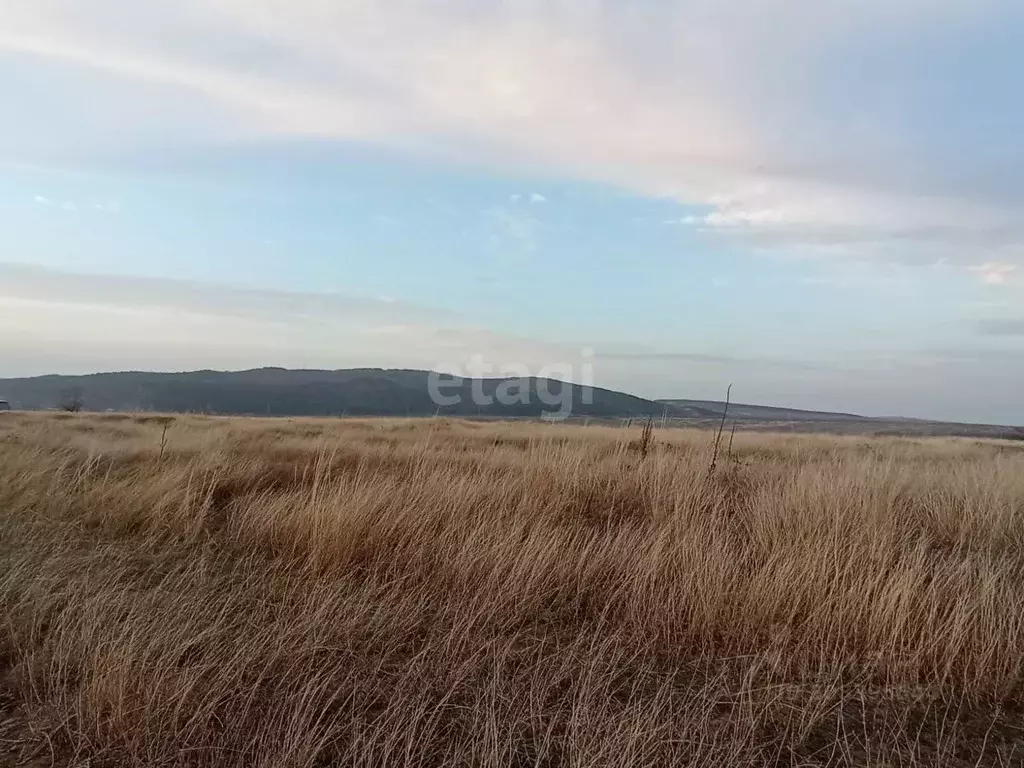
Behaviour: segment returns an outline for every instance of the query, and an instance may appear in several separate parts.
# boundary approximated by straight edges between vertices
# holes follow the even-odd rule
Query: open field
[[[1024,758],[1024,444],[994,441],[879,439],[739,433],[710,473],[713,433],[659,430],[648,456],[639,447],[640,430],[429,420],[289,421],[3,413],[0,418],[0,661],[0,764],[111,766],[515,766],[1019,766]]]

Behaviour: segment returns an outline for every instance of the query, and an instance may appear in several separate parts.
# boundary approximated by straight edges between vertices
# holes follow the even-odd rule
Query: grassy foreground
[[[166,428],[158,417],[7,414],[0,427],[0,763],[108,766],[515,766],[1019,766],[1024,760],[1024,449],[1008,443],[740,435],[709,474],[713,434],[661,431],[646,459],[636,447],[639,430],[425,421],[268,421],[178,417]]]

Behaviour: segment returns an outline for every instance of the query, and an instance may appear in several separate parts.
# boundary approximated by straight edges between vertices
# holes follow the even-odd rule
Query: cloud
[[[454,312],[407,303],[389,296],[365,297],[323,293],[249,289],[238,286],[156,278],[58,272],[18,264],[0,263],[0,377],[58,372],[137,369],[243,368],[270,365],[335,368],[372,366],[434,368],[445,362],[457,366],[477,356],[498,365],[523,364],[535,369],[579,355],[576,349],[476,327],[472,321]]]
[[[684,363],[702,365],[713,365],[760,369],[773,368],[808,370],[825,370],[835,368],[836,366],[795,359],[752,356],[740,356],[720,354],[642,349],[632,351],[598,350],[595,354],[596,360],[645,362],[652,363]]]
[[[740,238],[756,247],[800,249],[819,254],[916,262],[940,256],[965,265],[983,258],[1006,261],[1005,248],[1024,242],[1024,154],[1021,107],[1006,98],[1020,55],[1015,46],[1024,25],[1011,0],[926,1],[698,0],[641,4],[564,0],[554,3],[473,0],[328,3],[321,0],[191,0],[155,5],[96,0],[84,14],[78,0],[38,0],[6,10],[0,49],[196,95],[192,108],[198,121],[214,102],[235,112],[247,138],[324,138],[377,142],[443,157],[597,180],[707,208],[695,223],[710,236]],[[69,128],[62,149],[89,144]]]
[[[542,204],[547,202],[547,198],[543,195],[535,192],[531,194],[530,201],[534,204]]]
[[[990,285],[1003,285],[1009,280],[1011,275],[1017,270],[1017,266],[1013,264],[998,262],[987,262],[987,263],[970,267],[971,271],[976,272],[983,283]]]
[[[995,336],[1024,336],[1024,319],[1018,318],[1004,318],[1000,319],[988,319],[982,320],[976,323],[976,328],[980,334]]]
[[[93,210],[102,213],[117,214],[121,212],[121,205],[119,201],[115,200],[97,200],[86,202],[82,202],[74,200],[67,200],[59,202],[45,196],[36,194],[33,198],[33,201],[40,205],[51,207],[55,206],[69,212],[77,212],[84,209]]]
[[[317,319],[356,320],[368,323],[393,322],[397,319],[412,323],[442,323],[459,317],[453,312],[401,303],[387,298],[372,298],[323,293],[306,293],[244,288],[230,285],[161,278],[60,272],[24,265],[0,262],[0,299],[130,311],[167,309],[182,313],[258,321]]]

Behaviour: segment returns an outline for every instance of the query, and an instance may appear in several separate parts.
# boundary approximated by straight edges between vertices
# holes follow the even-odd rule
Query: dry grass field
[[[2,414],[0,418],[0,764],[108,766],[425,766],[596,767],[611,766],[1020,766],[1024,754],[1024,445],[994,442],[741,434],[710,473],[713,434],[660,430],[647,457],[638,449],[639,429],[403,420],[360,421],[172,419],[115,415]]]

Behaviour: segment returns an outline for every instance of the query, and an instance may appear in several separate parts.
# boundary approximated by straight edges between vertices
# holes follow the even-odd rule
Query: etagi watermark
[[[551,409],[542,411],[543,419],[562,420],[571,417],[574,407],[594,404],[594,350],[584,349],[576,363],[556,362],[534,368],[522,363],[496,363],[485,360],[482,355],[476,355],[464,366],[440,363],[428,376],[428,390],[432,401],[440,411],[454,409],[466,412],[469,404],[482,409],[499,404],[513,410],[518,407],[528,410],[529,406],[539,404]]]

